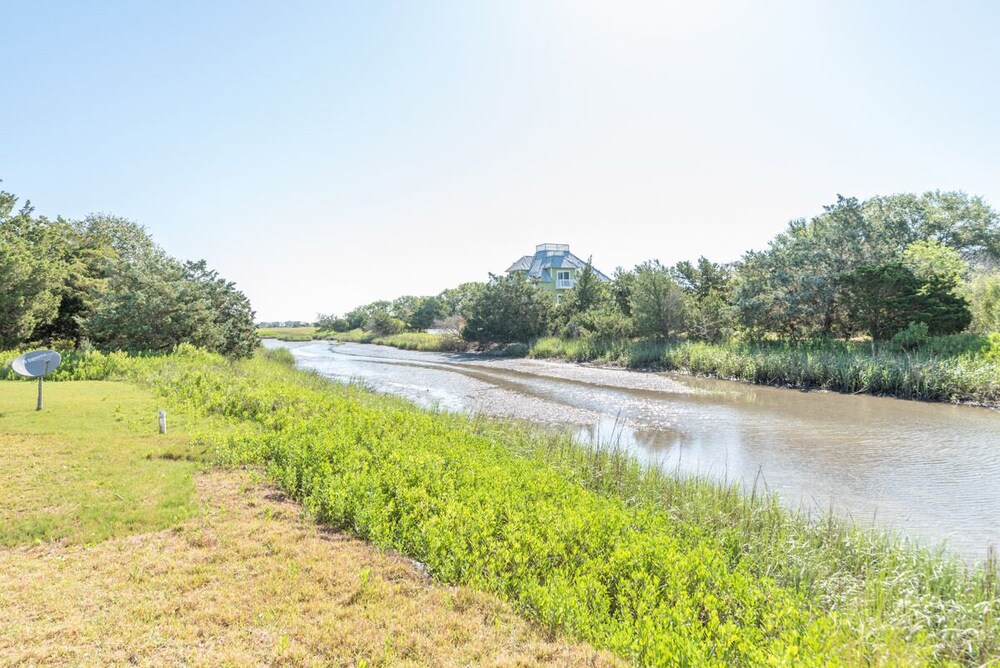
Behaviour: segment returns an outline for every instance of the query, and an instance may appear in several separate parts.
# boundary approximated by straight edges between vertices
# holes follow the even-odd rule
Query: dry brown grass
[[[116,538],[91,546],[49,545],[0,548],[0,663],[15,665],[440,665],[615,665],[614,657],[565,640],[547,637],[492,596],[432,583],[413,562],[397,555],[381,553],[362,541],[326,530],[301,517],[300,508],[246,472],[216,470],[195,474],[202,512],[171,529]]]

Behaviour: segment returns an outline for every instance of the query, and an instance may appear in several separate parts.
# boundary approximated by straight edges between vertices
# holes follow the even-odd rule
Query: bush
[[[366,320],[363,330],[379,337],[389,336],[401,333],[405,330],[405,324],[402,320],[392,317],[387,312],[377,311]]]
[[[928,339],[929,328],[927,324],[923,322],[911,322],[908,326],[896,333],[892,338],[892,342],[904,350],[913,350],[925,343]]]
[[[211,361],[161,365],[148,379],[175,403],[230,420],[205,436],[223,463],[261,464],[278,484],[324,522],[420,561],[437,580],[489,590],[511,601],[550,631],[560,630],[616,652],[637,665],[905,665],[956,662],[986,664],[1000,653],[998,619],[982,613],[996,605],[995,568],[970,570],[959,562],[850,528],[832,518],[818,522],[786,512],[775,497],[742,496],[737,488],[669,476],[620,454],[581,448],[563,438],[488,420],[422,411],[399,399],[374,396],[356,386],[328,386],[317,378],[262,361],[225,365]]]
[[[491,275],[489,283],[474,296],[470,305],[466,323],[462,330],[462,335],[465,340],[485,343],[496,343],[527,342],[547,332],[555,304],[553,297],[535,284],[518,274],[502,276]]]

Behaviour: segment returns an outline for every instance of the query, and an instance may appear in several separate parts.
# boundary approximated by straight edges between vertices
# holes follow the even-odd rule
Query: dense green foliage
[[[465,284],[434,297],[408,297],[366,304],[339,318],[324,316],[324,328],[342,332],[364,326],[373,313],[385,313],[404,322],[407,330],[420,331],[436,320],[415,317],[421,307],[432,310],[437,319],[449,316],[474,317],[476,325],[464,328],[467,340],[479,342],[524,341],[543,333],[565,337],[594,336],[603,339],[642,337],[720,342],[733,339],[784,340],[867,337],[887,340],[912,323],[924,323],[932,335],[958,333],[971,325],[974,331],[991,332],[1000,318],[996,273],[989,268],[1000,262],[1000,216],[981,199],[958,192],[929,192],[922,195],[895,195],[863,201],[842,197],[810,220],[794,220],[761,251],[751,251],[733,265],[716,264],[703,257],[668,267],[653,259],[630,270],[618,268],[609,284],[600,281],[589,262],[577,273],[575,285],[554,308],[524,311],[523,305],[531,302],[528,290],[492,278],[489,284]],[[524,326],[509,322],[511,317],[527,317]]]
[[[468,308],[468,314],[462,335],[466,340],[480,342],[525,342],[542,335],[547,331],[555,304],[554,297],[520,274],[501,275],[491,275],[490,280],[482,290],[474,296]]]
[[[789,514],[773,496],[740,493],[739,488],[669,475],[614,452],[582,448],[565,437],[491,420],[423,411],[399,399],[375,395],[356,385],[335,385],[293,369],[287,350],[266,354],[275,359],[233,363],[182,346],[176,355],[144,359],[122,358],[117,374],[147,382],[169,401],[173,410],[216,417],[202,439],[224,463],[263,464],[272,477],[323,521],[421,561],[438,580],[472,585],[505,596],[542,624],[588,640],[644,665],[909,665],[917,663],[980,665],[1000,657],[995,562],[974,570],[952,558],[857,529],[829,517],[818,520]]]
[[[576,276],[575,287],[554,305],[541,303],[531,285],[495,275],[488,284],[464,284],[433,299],[443,307],[434,326],[477,343],[519,342],[502,350],[514,355],[527,344],[531,354],[676,369],[762,383],[878,393],[914,398],[997,403],[996,362],[973,355],[925,351],[934,338],[969,331],[987,335],[1000,328],[1000,216],[981,199],[958,192],[929,192],[922,195],[895,195],[863,201],[842,197],[810,220],[795,220],[763,250],[747,252],[740,261],[726,266],[704,258],[667,267],[654,259],[627,270],[618,267],[611,282],[600,281],[589,260]],[[406,297],[394,302],[373,302],[336,321],[340,331],[361,327],[374,311],[401,315],[418,298]],[[349,333],[340,340],[373,340]]]
[[[6,347],[67,341],[76,346],[86,343],[109,350],[169,350],[181,343],[192,343],[236,357],[249,357],[258,343],[253,322],[254,313],[244,295],[206,266],[205,261],[182,263],[160,250],[141,226],[114,216],[94,215],[77,222],[35,216],[29,202],[15,212],[16,197],[0,191],[0,345]]]
[[[991,332],[1000,332],[1000,271],[980,270],[974,274],[967,284],[963,288],[963,292],[971,304],[972,322],[969,328],[973,331],[982,333]]]

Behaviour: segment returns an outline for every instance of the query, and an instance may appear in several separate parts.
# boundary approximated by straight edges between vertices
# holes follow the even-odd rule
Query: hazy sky
[[[760,248],[792,218],[813,216],[840,194],[857,196],[937,189],[964,189],[1000,206],[1000,3],[953,2],[520,2],[60,2],[0,0],[0,52],[4,91],[0,114],[0,188],[32,200],[40,213],[75,218],[103,210],[143,223],[167,252],[185,259],[203,258],[248,294],[262,320],[312,318],[379,298],[434,293],[464,281],[485,279],[543,242],[566,243],[605,272],[655,257],[667,263],[704,256],[729,262],[749,248]]]

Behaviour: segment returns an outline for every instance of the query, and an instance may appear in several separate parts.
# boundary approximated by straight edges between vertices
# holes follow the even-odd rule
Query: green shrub
[[[910,322],[906,327],[895,334],[892,338],[892,342],[897,345],[903,350],[910,351],[915,349],[926,343],[928,339],[929,329],[928,325],[923,322]]]
[[[422,411],[402,400],[374,395],[359,387],[335,385],[264,359],[234,364],[182,350],[188,357],[141,360],[147,379],[175,405],[227,418],[230,424],[204,436],[222,462],[263,464],[273,479],[323,521],[420,561],[440,581],[466,584],[507,597],[546,628],[563,630],[643,665],[849,665],[949,663],[983,664],[1000,656],[1000,623],[996,614],[996,566],[971,571],[954,560],[849,527],[829,517],[819,523],[787,513],[774,497],[743,496],[737,488],[669,476],[608,450],[585,449],[564,438],[490,420]]]

